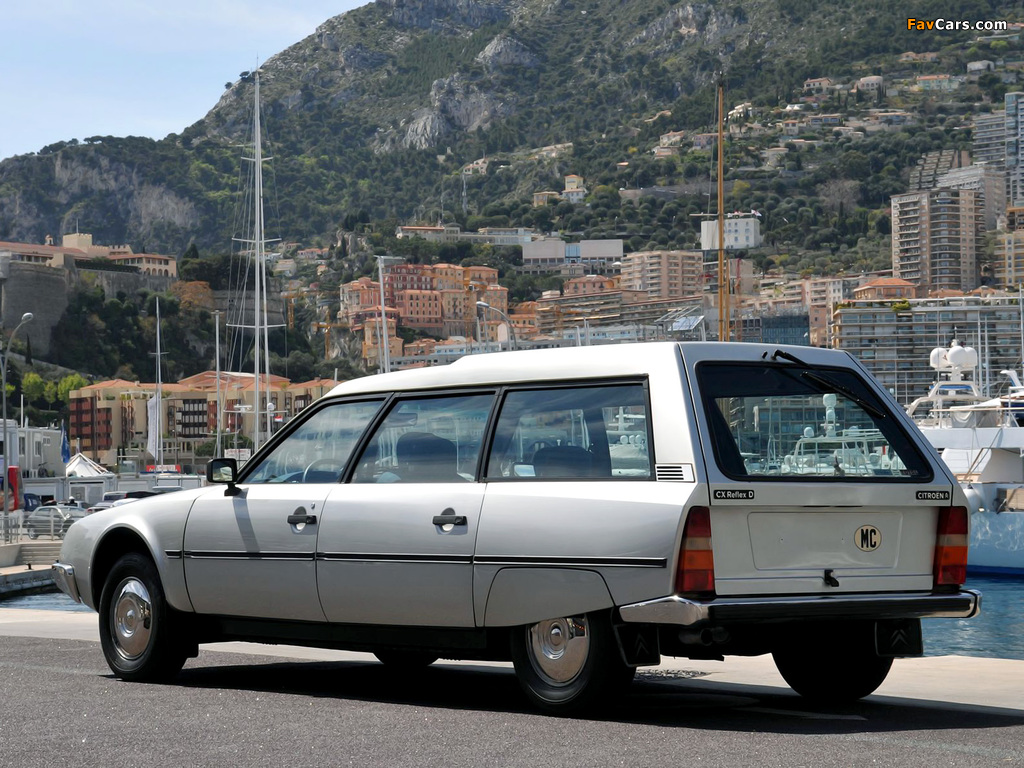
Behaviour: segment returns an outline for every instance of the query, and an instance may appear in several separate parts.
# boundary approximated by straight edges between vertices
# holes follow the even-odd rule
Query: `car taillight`
[[[715,588],[714,573],[714,563],[711,534],[710,511],[707,507],[694,507],[689,510],[684,528],[677,569],[675,588],[677,593],[714,593]]]
[[[946,507],[939,510],[933,570],[934,583],[935,587],[945,585],[962,585],[966,580],[968,549],[968,519],[969,513],[966,507]]]

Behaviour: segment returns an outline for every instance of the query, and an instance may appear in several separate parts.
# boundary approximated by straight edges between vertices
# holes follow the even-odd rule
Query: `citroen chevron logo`
[[[634,652],[638,658],[645,658],[650,652],[644,639],[642,634],[637,634]]]

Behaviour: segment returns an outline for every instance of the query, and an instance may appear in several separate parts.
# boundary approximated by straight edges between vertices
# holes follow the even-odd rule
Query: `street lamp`
[[[3,485],[3,511],[5,515],[5,529],[6,527],[6,514],[8,506],[9,490],[9,433],[7,415],[7,402],[6,379],[7,364],[10,348],[19,329],[33,319],[33,313],[25,312],[22,317],[20,322],[15,328],[7,344],[0,367],[0,386],[2,386],[3,449],[4,478]]]
[[[477,308],[489,309],[495,312],[505,320],[509,328],[510,340],[510,350],[517,350],[517,343],[513,325],[511,320],[505,312],[483,301],[477,301],[476,304]]]

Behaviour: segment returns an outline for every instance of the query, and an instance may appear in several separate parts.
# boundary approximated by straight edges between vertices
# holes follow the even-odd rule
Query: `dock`
[[[59,555],[61,542],[25,542],[13,544],[0,545],[0,601],[20,595],[54,590],[55,586],[50,567]]]

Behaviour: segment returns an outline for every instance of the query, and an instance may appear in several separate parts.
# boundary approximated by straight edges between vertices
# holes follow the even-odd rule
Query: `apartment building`
[[[997,167],[986,165],[973,164],[952,169],[938,176],[935,186],[954,189],[965,189],[977,192],[977,202],[984,232],[993,231],[997,228],[999,219],[1003,216],[1007,208],[1005,172]]]
[[[928,365],[932,348],[947,347],[954,337],[964,345],[976,348],[983,364],[979,369],[980,383],[995,393],[1003,382],[997,373],[1004,369],[1019,369],[1021,356],[1020,312],[1016,295],[994,292],[989,295],[961,295],[939,298],[887,300],[868,299],[845,302],[837,307],[834,319],[836,345],[859,358],[904,405],[926,393],[937,373]]]
[[[703,254],[699,251],[670,250],[666,251],[642,251],[626,255],[622,260],[620,284],[624,289],[644,291],[652,298],[678,298],[699,293],[703,286]]]
[[[916,294],[916,286],[911,282],[897,278],[876,278],[857,287],[853,290],[853,298],[858,301],[871,300],[898,300],[914,298]]]
[[[584,240],[578,243],[567,243],[560,238],[540,238],[523,246],[523,272],[535,274],[558,272],[577,266],[601,272],[606,271],[610,265],[623,261],[623,241],[619,239],[597,240]]]
[[[621,324],[624,305],[632,301],[638,301],[646,298],[646,293],[638,291],[612,290],[593,294],[564,296],[555,291],[545,293],[536,303],[536,319],[538,335],[557,335],[567,328],[584,325],[584,321],[590,324]]]
[[[762,243],[759,215],[752,212],[748,214],[727,214],[724,221],[724,250],[752,249],[760,247]],[[701,222],[701,251],[718,251],[718,223],[716,217],[708,217]]]
[[[1007,177],[1007,198],[1009,206],[1024,205],[1024,107],[1024,92],[1011,92],[1004,96],[1004,110],[1005,140],[1004,160]]]
[[[970,291],[979,285],[978,258],[984,226],[983,214],[978,204],[979,192],[968,189],[939,188],[893,196],[891,200],[893,229],[892,246],[893,276],[909,281],[925,291],[949,290]]]
[[[596,275],[584,275],[566,280],[562,287],[562,295],[567,296],[577,296],[590,295],[614,290],[619,287],[618,281],[613,278]]]
[[[988,114],[975,115],[972,133],[972,157],[974,162],[979,164],[984,163],[1000,169],[1004,168],[1006,155],[1006,120],[1005,109]]]
[[[931,189],[937,185],[940,177],[952,170],[965,167],[970,165],[969,153],[960,150],[945,149],[929,152],[920,157],[909,173],[909,190],[914,191]]]
[[[992,263],[993,276],[995,285],[1010,290],[1015,289],[1024,283],[1024,207],[1010,207],[1007,211],[1005,228],[996,234],[995,249],[995,257]]]
[[[219,410],[224,446],[236,434],[251,436],[255,429],[256,396],[255,377],[252,373],[220,372],[221,407],[217,403],[217,373],[206,371],[178,382],[163,384],[159,414],[164,456],[175,458],[167,463],[196,464],[196,448],[216,436]],[[139,466],[150,462],[137,460],[144,457],[151,428],[149,403],[156,393],[156,384],[115,379],[98,382],[70,393],[69,439],[81,453],[110,468],[128,458],[136,459]],[[269,420],[272,433],[316,399],[330,391],[338,382],[328,379],[319,379],[293,384],[283,376],[261,376],[260,394],[262,419]],[[265,433],[266,423],[261,420],[261,430]]]

